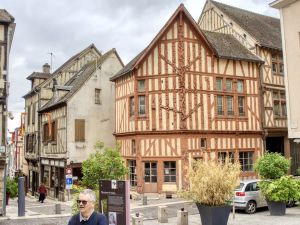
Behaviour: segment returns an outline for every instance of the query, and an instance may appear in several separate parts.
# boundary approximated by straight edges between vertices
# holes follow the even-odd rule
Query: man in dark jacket
[[[71,217],[69,221],[68,225],[79,225],[83,224],[88,225],[107,225],[106,217],[104,215],[94,211],[95,201],[96,203],[96,197],[95,192],[90,189],[86,189],[82,191],[81,191],[79,195],[79,197],[77,201],[78,205],[79,205],[80,213],[77,214]]]

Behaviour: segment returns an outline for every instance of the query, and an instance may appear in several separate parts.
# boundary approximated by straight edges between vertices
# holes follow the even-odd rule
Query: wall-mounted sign
[[[72,175],[66,175],[66,189],[68,190],[72,189],[73,183]]]
[[[108,225],[130,225],[130,214],[129,203],[130,199],[129,186],[129,180],[124,181],[116,180],[100,180],[100,191],[99,195],[100,197],[99,206],[100,212],[104,213],[108,219]]]

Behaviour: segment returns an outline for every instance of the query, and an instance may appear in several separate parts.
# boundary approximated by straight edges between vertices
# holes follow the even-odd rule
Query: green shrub
[[[259,187],[260,187],[263,194],[266,198],[267,200],[274,201],[284,201],[286,202],[290,200],[294,200],[295,201],[300,200],[300,180],[296,180],[291,176],[283,176],[278,179],[277,179],[270,181],[267,180],[259,182]]]
[[[18,184],[16,180],[12,178],[8,177],[7,176],[6,183],[6,192],[9,196],[10,198],[14,198],[18,196]]]
[[[255,171],[258,172],[262,179],[277,179],[287,174],[288,171],[290,167],[290,159],[286,159],[285,157],[278,153],[268,153],[267,151],[267,153],[257,160],[254,167]]]
[[[300,176],[300,167],[296,170],[297,174],[298,175]]]

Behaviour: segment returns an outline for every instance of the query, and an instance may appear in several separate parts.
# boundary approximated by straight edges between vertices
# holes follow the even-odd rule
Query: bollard
[[[143,216],[142,216],[138,213],[136,213],[136,214],[132,216],[132,225],[143,225]]]
[[[184,210],[184,208],[182,208],[182,209],[177,211],[177,225],[188,225],[188,212]]]
[[[158,206],[158,222],[161,223],[168,223],[168,217],[167,210],[167,206]]]
[[[61,204],[55,204],[55,214],[61,214]]]
[[[24,177],[19,177],[18,180],[18,215],[19,217],[24,216],[25,216],[25,198],[24,181]]]
[[[142,200],[142,205],[147,205],[147,196],[143,195]]]

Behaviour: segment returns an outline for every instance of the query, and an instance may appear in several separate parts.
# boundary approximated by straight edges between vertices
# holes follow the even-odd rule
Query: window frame
[[[95,88],[95,104],[102,105],[101,94],[101,89],[99,88]]]
[[[135,101],[134,96],[130,96],[129,99],[129,117],[130,117],[134,116],[135,112]]]
[[[142,117],[145,116],[146,116],[146,96],[144,95],[139,95],[138,98],[138,115]],[[141,99],[144,98],[144,102],[143,106],[141,103]],[[142,112],[141,107],[144,107],[144,113],[140,113]]]
[[[163,162],[164,170],[164,183],[176,183],[177,181],[177,165],[176,161],[165,161]],[[168,174],[167,172],[168,170]]]
[[[240,151],[239,154],[239,160],[241,167],[241,171],[244,172],[254,172],[254,151]],[[247,161],[245,165],[244,164],[245,160]],[[247,169],[244,170],[245,167],[247,167]],[[249,167],[251,168],[249,170],[248,166]],[[247,154],[246,156],[244,155]],[[242,158],[241,156],[242,154]]]
[[[74,136],[75,142],[85,142],[85,119],[75,119],[75,123],[74,128],[75,126]],[[80,130],[81,127],[84,130]]]

